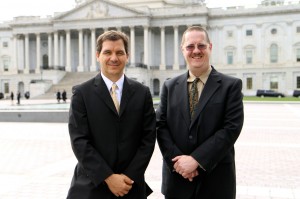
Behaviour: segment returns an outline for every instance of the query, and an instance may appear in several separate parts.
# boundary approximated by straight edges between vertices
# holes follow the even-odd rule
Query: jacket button
[[[193,139],[193,136],[191,135],[189,135],[189,139]]]

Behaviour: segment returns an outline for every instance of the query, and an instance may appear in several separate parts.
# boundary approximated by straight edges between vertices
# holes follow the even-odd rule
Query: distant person
[[[217,71],[209,62],[212,49],[212,45],[207,32],[203,27],[197,26],[191,26],[183,33],[181,45],[181,50],[187,64],[188,70],[186,73],[166,81],[162,88],[159,106],[157,110],[157,140],[163,157],[162,182],[162,191],[166,199],[236,199],[236,182],[235,159],[234,145],[240,134],[243,124],[244,117],[243,106],[242,82],[240,79],[223,74]]]
[[[21,104],[20,103],[21,94],[20,91],[18,91],[17,96],[17,104]]]
[[[13,104],[14,98],[14,93],[12,91],[10,95],[11,101],[12,105]]]
[[[63,102],[66,102],[67,96],[67,94],[65,90],[63,90],[62,94],[62,98]]]
[[[61,98],[61,94],[59,90],[58,90],[56,94],[56,98],[58,103],[60,103]]]
[[[126,199],[145,199],[152,191],[145,181],[145,172],[150,160],[155,146],[156,130],[155,112],[151,94],[149,88],[136,81],[129,78],[124,74],[124,70],[129,57],[128,50],[129,43],[127,35],[119,31],[115,31],[111,30],[104,33],[98,37],[97,44],[96,57],[101,66],[99,74],[86,82],[76,86],[72,90],[73,95],[71,100],[69,116],[69,131],[72,148],[78,162],[76,166],[67,199],[114,199],[119,197]]]

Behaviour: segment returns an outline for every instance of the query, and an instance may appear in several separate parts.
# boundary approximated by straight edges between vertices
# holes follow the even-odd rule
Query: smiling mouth
[[[199,59],[203,58],[203,55],[195,55],[191,57],[194,59]]]

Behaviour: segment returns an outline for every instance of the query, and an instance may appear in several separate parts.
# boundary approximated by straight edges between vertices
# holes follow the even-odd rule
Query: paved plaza
[[[236,144],[237,194],[237,199],[300,199],[300,103],[245,103],[245,121],[243,130]],[[71,150],[67,125],[66,123],[18,123],[0,122],[0,199],[61,199],[66,198],[67,191],[69,187],[76,160]],[[164,197],[160,193],[162,159],[158,147],[156,148],[146,174],[146,180],[154,192],[148,199],[161,199]]]

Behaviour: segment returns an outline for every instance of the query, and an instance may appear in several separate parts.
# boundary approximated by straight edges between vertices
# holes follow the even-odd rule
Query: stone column
[[[85,31],[84,34],[84,39],[83,37],[84,41],[84,52],[83,54],[84,60],[83,64],[84,62],[83,67],[85,67],[83,68],[88,67],[88,31]],[[87,71],[89,71],[88,69]]]
[[[64,37],[62,33],[60,35],[60,42],[59,40],[60,44],[60,54],[59,59],[60,57],[59,62],[59,66],[62,67],[64,66],[64,56],[65,58],[64,53]]]
[[[148,55],[148,48],[149,50],[148,46],[149,38],[148,40],[149,35],[148,31],[149,27],[148,26],[144,26],[144,64],[148,67],[146,68],[150,67],[147,65],[149,64],[148,61],[149,56]]]
[[[264,50],[261,49],[263,49],[262,40],[264,39],[262,33],[262,26],[261,24],[257,24],[257,45],[253,54],[253,63],[256,65],[260,65],[265,61],[263,60],[264,54]]]
[[[96,41],[96,31],[95,29],[91,29],[91,63],[90,70],[91,72],[95,72],[97,70],[96,67],[96,44],[97,46]]]
[[[78,73],[79,72],[83,72],[84,71],[83,64],[83,30],[81,29],[79,30],[78,31],[78,36],[79,48],[78,52],[80,53],[78,53],[79,59],[79,64],[77,68]]]
[[[291,45],[286,45],[288,44],[292,44],[294,39],[293,34],[294,29],[293,22],[294,21],[288,21],[287,23],[286,21],[286,26],[287,34],[286,32],[287,37],[287,41],[283,42],[283,46],[286,50],[285,49],[285,54],[282,58],[280,55],[279,59],[279,63],[288,63],[288,65],[292,65],[295,59],[295,54],[293,54],[293,46]],[[285,39],[283,38],[285,37],[281,36],[282,37],[282,41]]]
[[[58,31],[54,32],[54,69],[58,69],[59,61],[59,59],[58,55],[59,57],[58,51],[59,53],[58,44],[58,32],[56,32]]]
[[[25,62],[24,73],[27,74],[29,73],[30,64],[29,57],[29,34],[27,34],[29,33],[25,34]]]
[[[130,65],[134,67],[135,65],[135,30],[134,26],[131,26],[130,29]]]
[[[48,65],[50,68],[53,67],[52,52],[53,51],[52,48],[52,33],[48,33]]]
[[[38,74],[40,73],[41,62],[40,57],[41,59],[40,54],[41,49],[40,46],[40,33],[37,33],[36,36],[36,64],[35,73]]]
[[[174,26],[174,59],[173,70],[179,70],[179,63],[178,48],[179,48],[178,41],[178,26]]]
[[[18,55],[17,51],[18,53],[17,48],[18,50],[17,45],[17,37],[18,37],[17,35],[13,35],[13,60],[12,67],[10,72],[13,73],[17,74],[18,72]]]
[[[162,70],[166,70],[165,54],[165,27],[161,27],[161,61],[159,69]]]
[[[235,61],[233,58],[233,65],[238,65],[240,66],[244,64],[242,63],[246,63],[246,61],[242,59],[242,54],[243,50],[242,48],[243,44],[242,37],[243,32],[242,31],[242,26],[238,25],[237,28],[237,45],[236,43],[237,48],[235,53],[237,54],[236,59]]]
[[[71,66],[71,32],[70,30],[66,30],[66,70],[67,72],[71,72],[72,71]]]

